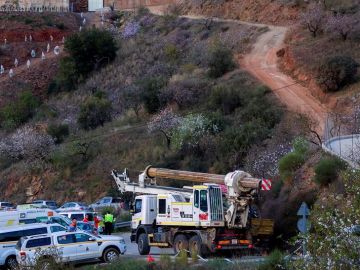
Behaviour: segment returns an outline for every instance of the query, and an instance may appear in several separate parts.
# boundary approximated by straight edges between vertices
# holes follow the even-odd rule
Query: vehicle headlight
[[[119,242],[122,244],[125,244],[125,240],[123,239],[122,238]]]

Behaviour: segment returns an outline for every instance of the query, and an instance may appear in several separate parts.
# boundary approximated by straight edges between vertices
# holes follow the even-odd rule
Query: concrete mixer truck
[[[203,256],[225,250],[232,250],[247,254],[251,251],[263,249],[267,241],[273,233],[273,221],[269,219],[262,219],[256,205],[262,181],[243,171],[236,171],[223,175],[154,168],[149,166],[140,174],[137,182],[130,181],[127,170],[121,173],[113,170],[112,175],[120,192],[132,192],[138,194],[135,198],[133,204],[133,211],[131,226],[131,241],[138,243],[138,250],[141,255],[149,254],[151,247],[173,247],[176,254],[184,248],[192,254]],[[191,182],[195,186],[186,186],[179,188],[157,185],[156,179],[171,179]]]

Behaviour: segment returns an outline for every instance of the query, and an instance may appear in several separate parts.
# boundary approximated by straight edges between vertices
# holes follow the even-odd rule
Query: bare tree
[[[88,161],[92,155],[94,151],[94,149],[97,145],[97,142],[94,140],[88,139],[84,139],[80,141],[73,142],[72,147],[73,155],[76,156],[80,156],[82,161]]]
[[[180,117],[173,112],[171,108],[168,107],[163,110],[154,116],[148,124],[148,128],[149,132],[154,132],[158,131],[162,133],[166,139],[168,149],[169,147],[170,149],[172,133],[174,129],[178,126],[181,121],[181,117]]]
[[[318,4],[313,4],[309,5],[308,9],[305,13],[301,14],[300,20],[302,25],[303,25],[312,33],[313,37],[316,37],[319,31],[322,29],[325,15],[323,8]]]
[[[309,141],[310,142],[315,145],[321,147],[323,142],[323,135],[319,132],[318,128],[320,123],[310,117],[303,115],[298,115],[298,120],[301,126],[305,136],[306,136]]]
[[[326,30],[326,32],[339,34],[344,41],[346,41],[351,33],[358,27],[359,27],[359,20],[353,16],[345,14],[341,14],[337,14],[329,17],[327,21]]]

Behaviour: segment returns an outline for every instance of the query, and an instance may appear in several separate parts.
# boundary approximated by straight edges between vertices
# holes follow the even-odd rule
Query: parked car
[[[10,210],[15,209],[15,207],[12,203],[8,202],[0,202],[0,210]]]
[[[124,254],[126,251],[126,245],[124,239],[118,236],[97,236],[84,232],[57,232],[51,234],[36,236],[24,237],[19,240],[16,247],[16,257],[19,264],[24,267],[28,267],[34,265],[37,259],[41,260],[48,265],[50,261],[57,262],[74,263],[78,262],[91,261],[95,259],[99,259],[105,262],[111,262],[117,260],[120,254]],[[46,251],[46,257],[40,259],[36,251],[40,249]],[[54,257],[50,252],[55,250],[59,250]]]
[[[80,211],[87,210],[85,211],[91,210],[88,205],[84,204],[86,203],[76,202],[68,202],[66,203],[56,210],[56,211],[60,212],[67,211]]]
[[[96,211],[98,211],[106,207],[112,207],[116,209],[120,209],[122,205],[122,201],[120,198],[114,197],[104,197],[102,198],[96,202],[88,206],[90,207]]]
[[[24,236],[29,236],[42,234],[46,234],[61,231],[66,231],[66,228],[58,224],[52,224],[36,223],[38,224],[24,225],[18,225],[0,229],[0,266],[4,266],[8,269],[13,269],[17,266],[16,255],[16,249],[15,251],[16,244],[19,239]]]
[[[78,221],[83,221],[83,220],[87,214],[89,218],[89,221],[93,221],[94,213],[95,212],[89,211],[62,211],[57,213],[68,218],[71,220],[76,219]]]
[[[32,202],[32,204],[37,205],[38,205],[43,208],[47,208],[52,209],[54,210],[58,208],[58,207],[55,201],[47,200],[36,200]]]

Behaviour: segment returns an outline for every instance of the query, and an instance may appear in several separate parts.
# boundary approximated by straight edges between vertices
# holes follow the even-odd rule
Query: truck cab
[[[155,223],[157,212],[157,196],[155,195],[142,195],[140,196],[136,196],[135,199],[132,212],[132,221],[131,226],[133,230],[135,230],[141,225],[151,225]]]

